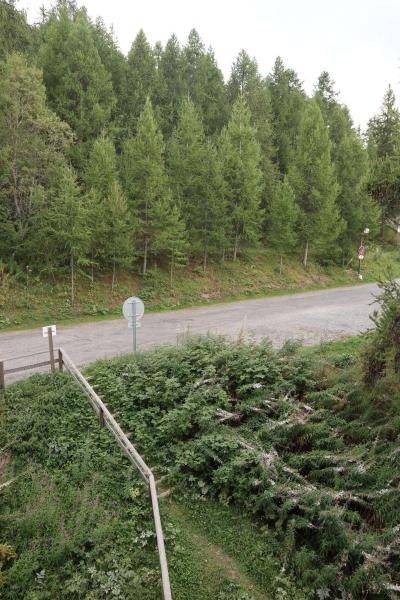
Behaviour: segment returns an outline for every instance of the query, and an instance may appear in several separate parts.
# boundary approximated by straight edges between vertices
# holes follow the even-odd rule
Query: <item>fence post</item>
[[[62,371],[63,369],[63,361],[62,352],[59,348],[58,353],[58,358],[59,370]]]
[[[5,389],[5,373],[4,362],[2,361],[0,361],[0,389]]]
[[[53,339],[52,332],[52,328],[48,326],[48,333],[49,349],[50,357],[51,371],[55,370],[54,352]]]

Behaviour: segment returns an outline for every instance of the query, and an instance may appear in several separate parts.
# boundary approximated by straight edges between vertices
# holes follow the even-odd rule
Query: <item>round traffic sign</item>
[[[143,316],[144,312],[144,305],[141,299],[137,297],[130,297],[124,302],[123,307],[123,316],[129,321],[134,321],[138,322]]]

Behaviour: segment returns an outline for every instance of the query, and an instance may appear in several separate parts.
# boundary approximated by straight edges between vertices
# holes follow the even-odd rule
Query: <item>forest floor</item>
[[[75,304],[71,304],[68,273],[51,281],[22,271],[14,275],[0,272],[0,330],[24,329],[54,320],[59,324],[109,319],[121,315],[121,304],[129,295],[138,295],[144,300],[147,311],[158,311],[205,305],[257,297],[262,297],[357,284],[357,260],[344,268],[337,266],[321,266],[311,262],[305,271],[297,256],[285,258],[281,273],[279,257],[261,250],[237,261],[210,264],[205,272],[196,264],[177,271],[172,285],[167,271],[161,268],[152,268],[145,277],[126,271],[119,273],[115,289],[111,292],[111,274],[95,274],[94,284],[87,273],[81,273],[78,279]],[[363,267],[363,283],[376,281],[390,273],[396,277],[400,276],[400,249],[396,246],[370,246]]]

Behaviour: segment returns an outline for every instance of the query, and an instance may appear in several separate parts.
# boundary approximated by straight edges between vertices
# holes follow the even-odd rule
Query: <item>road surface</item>
[[[208,332],[236,337],[241,334],[252,335],[256,338],[269,337],[275,345],[280,345],[288,338],[300,338],[306,344],[312,344],[324,340],[330,340],[364,331],[372,325],[369,316],[373,309],[371,304],[378,289],[375,283],[357,286],[317,291],[290,295],[233,302],[167,312],[145,314],[138,332],[138,347],[145,350],[160,344],[174,344],[186,334],[204,334]],[[122,319],[59,327],[55,341],[55,347],[62,346],[78,366],[100,359],[130,352],[132,348],[132,330],[128,329],[126,321]],[[47,339],[42,338],[41,328],[0,334],[0,360],[47,350]],[[24,360],[7,360],[5,369],[27,364]],[[7,375],[6,382],[29,375],[29,370],[15,375]],[[47,360],[45,355],[36,360]]]

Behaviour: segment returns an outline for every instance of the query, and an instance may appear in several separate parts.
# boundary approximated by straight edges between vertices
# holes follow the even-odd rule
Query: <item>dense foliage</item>
[[[165,475],[177,495],[201,500],[211,498],[238,506],[257,520],[261,528],[273,528],[281,544],[282,564],[294,573],[296,580],[319,598],[394,598],[399,589],[399,549],[397,496],[399,472],[396,466],[399,439],[398,384],[389,380],[379,389],[365,388],[351,354],[336,355],[331,362],[310,357],[291,343],[276,353],[267,341],[261,344],[230,343],[221,339],[206,338],[192,341],[183,349],[163,350],[140,356],[135,360],[100,364],[92,370],[102,394],[133,436],[137,444],[153,462],[163,465]]]
[[[0,260],[13,272],[23,272],[27,266],[41,275],[70,273],[72,302],[77,270],[93,277],[100,270],[113,272],[113,286],[118,267],[137,267],[143,275],[154,265],[168,266],[172,283],[175,269],[190,260],[201,260],[205,269],[209,260],[232,259],[261,243],[283,255],[296,251],[306,265],[309,255],[322,262],[348,261],[358,246],[360,234],[367,225],[374,234],[378,224],[393,223],[399,209],[400,119],[391,88],[385,95],[382,112],[370,121],[367,147],[351,119],[347,107],[339,103],[331,77],[325,72],[319,77],[313,97],[307,97],[298,75],[278,58],[267,78],[260,74],[256,61],[243,50],[233,63],[229,80],[225,83],[211,48],[207,50],[194,29],[183,47],[173,34],[166,45],[150,45],[143,31],[139,31],[126,58],[119,50],[116,40],[99,18],[94,23],[74,1],[59,0],[50,10],[42,10],[40,23],[30,27],[12,1],[0,0]],[[72,205],[75,217],[65,221],[63,214]]]
[[[300,598],[393,599],[400,587],[400,566],[398,492],[399,388],[394,366],[389,365],[377,384],[363,383],[363,373],[354,353],[322,347],[307,353],[292,342],[276,352],[266,340],[259,345],[208,337],[191,340],[185,347],[167,348],[130,358],[100,363],[90,369],[99,391],[143,455],[162,478],[162,488],[171,488],[173,501],[194,505],[215,502],[236,508],[253,520],[261,537],[243,546],[250,555],[256,580],[281,598]],[[9,389],[2,405],[1,444],[12,459],[19,481],[1,494],[2,540],[9,550],[3,564],[5,598],[26,598],[22,591],[30,589],[30,598],[70,598],[119,597],[113,586],[127,599],[140,590],[141,598],[153,599],[158,579],[153,532],[144,492],[105,431],[98,435],[95,419],[82,395],[65,376],[32,380]],[[191,584],[181,571],[190,568],[180,553],[181,535],[166,523],[173,577],[182,599]],[[118,532],[130,530],[129,540]],[[51,575],[57,564],[57,577]]]

